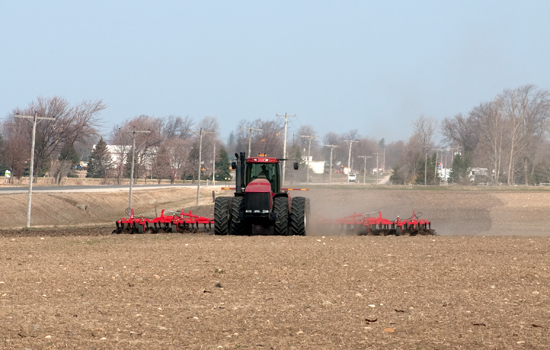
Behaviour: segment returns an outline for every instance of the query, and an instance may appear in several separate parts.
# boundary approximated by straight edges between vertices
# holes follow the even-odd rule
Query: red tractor
[[[236,185],[234,197],[218,197],[215,201],[214,217],[215,235],[280,235],[284,236],[293,235],[306,235],[310,209],[309,199],[304,197],[290,197],[288,191],[293,189],[281,188],[281,168],[280,159],[263,155],[251,158],[245,158],[245,152],[236,155],[237,161],[232,163],[232,168],[236,170]],[[298,163],[294,163],[294,169],[298,169]]]

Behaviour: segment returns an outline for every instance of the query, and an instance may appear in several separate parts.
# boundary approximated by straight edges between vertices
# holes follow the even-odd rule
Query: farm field
[[[342,349],[474,349],[545,349],[550,341],[550,223],[548,217],[548,193],[544,191],[436,191],[317,188],[309,192],[292,193],[311,197],[314,214],[327,217],[379,210],[388,218],[403,217],[414,208],[432,222],[439,236],[393,237],[351,236],[335,231],[303,237],[237,237],[202,234],[110,234],[114,226],[40,228],[31,230],[5,229],[0,231],[0,349],[286,349],[291,348]],[[148,210],[151,200],[161,197],[167,205],[181,207],[183,201],[193,203],[193,192],[185,193],[180,202],[168,190],[138,194],[137,204]],[[88,194],[93,200],[86,202],[80,197],[77,203],[87,203],[88,213],[95,213],[104,193]],[[212,209],[205,194],[203,206],[196,209],[203,215],[211,215]],[[112,209],[118,201],[124,209],[124,197],[121,193],[113,196]],[[59,200],[67,205],[62,214],[72,213],[74,202]],[[122,214],[105,212],[102,223]],[[71,194],[55,194],[56,198],[70,198]]]
[[[312,186],[310,191],[291,192],[293,196],[305,196],[311,198],[312,208],[312,221],[319,217],[335,218],[356,213],[375,213],[380,210],[385,218],[393,220],[398,216],[405,218],[411,217],[413,209],[431,222],[439,235],[550,235],[550,191],[538,188],[483,189],[467,188],[460,190],[442,188],[412,189],[401,186],[390,186],[383,188],[341,185],[332,187]],[[113,190],[109,191],[35,193],[33,197],[32,227],[59,226],[106,225],[114,228],[114,222],[126,215],[124,210],[128,205],[128,190]],[[163,188],[134,190],[133,201],[136,215],[142,214],[147,217],[159,216],[162,208],[179,212],[183,207],[201,215],[213,217],[212,190],[217,195],[232,195],[232,191],[221,191],[212,187],[201,187],[201,207],[196,207],[196,188],[184,187],[171,189]],[[0,217],[2,221],[1,229],[23,228],[26,222],[27,194],[0,194]]]
[[[389,236],[385,237],[322,236],[302,237],[221,237],[202,234],[111,235],[107,230],[91,229],[87,236],[64,236],[0,237],[0,328],[2,332],[0,348],[9,349],[201,349],[237,349],[339,348],[488,349],[547,348],[549,342],[550,296],[550,239],[546,237]]]

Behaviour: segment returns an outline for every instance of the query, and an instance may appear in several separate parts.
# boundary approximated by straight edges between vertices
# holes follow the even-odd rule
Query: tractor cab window
[[[279,168],[277,163],[248,163],[246,170],[246,182],[247,184],[254,180],[258,178],[262,178],[268,180],[270,183],[272,192],[276,193],[280,191],[278,187]]]

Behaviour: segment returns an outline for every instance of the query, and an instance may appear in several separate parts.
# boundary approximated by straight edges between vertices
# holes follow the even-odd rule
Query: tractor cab
[[[272,193],[279,193],[281,190],[281,172],[280,163],[277,158],[267,157],[257,157],[255,158],[248,158],[246,162],[245,185],[247,186],[256,179],[266,179],[270,184]]]

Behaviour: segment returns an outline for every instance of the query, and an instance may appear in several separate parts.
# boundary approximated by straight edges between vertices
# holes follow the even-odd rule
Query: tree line
[[[446,160],[450,166],[450,182],[467,184],[471,182],[467,169],[478,168],[488,169],[481,181],[488,183],[513,185],[518,184],[531,185],[550,182],[550,141],[549,137],[550,105],[550,91],[531,85],[526,85],[513,89],[506,89],[494,97],[491,101],[483,102],[473,108],[465,115],[460,113],[452,117],[445,118],[439,126],[434,118],[421,116],[414,122],[414,132],[405,145],[400,160],[393,171],[392,180],[397,183],[437,184],[443,179],[431,169],[437,168],[439,161]],[[439,131],[443,137],[439,144],[434,135]]]
[[[251,155],[262,154],[283,158],[284,130],[284,119],[275,117],[269,119],[241,120],[224,144],[219,137],[220,129],[217,117],[205,117],[197,121],[188,116],[171,115],[164,117],[141,115],[130,118],[116,126],[106,135],[100,135],[101,113],[106,107],[102,100],[86,101],[73,105],[61,97],[37,99],[24,108],[14,108],[1,124],[0,143],[0,171],[11,170],[13,177],[19,179],[29,173],[32,123],[16,115],[55,116],[55,120],[42,120],[37,124],[34,171],[37,176],[49,176],[58,184],[63,177],[70,176],[80,161],[88,161],[88,177],[111,179],[118,184],[129,178],[132,155],[135,155],[135,178],[176,181],[183,179],[196,179],[199,159],[199,130],[203,130],[201,178],[212,178],[215,164],[217,181],[229,178],[229,163],[235,152],[251,150]],[[413,123],[413,133],[406,142],[397,141],[386,144],[385,140],[361,135],[357,129],[341,133],[329,132],[323,135],[317,133],[314,125],[301,125],[298,119],[290,120],[287,135],[287,159],[304,163],[308,154],[316,161],[324,160],[328,171],[331,152],[335,171],[340,171],[350,163],[354,172],[361,174],[366,169],[368,173],[377,169],[392,169],[391,180],[396,183],[436,184],[444,180],[437,171],[439,163],[450,170],[449,182],[470,184],[469,169],[478,167],[488,169],[483,182],[495,184],[533,184],[550,181],[550,140],[548,136],[550,115],[550,91],[526,85],[512,90],[506,89],[490,101],[480,103],[467,113],[445,118],[439,124],[435,118],[420,115]],[[288,179],[304,180],[304,173],[289,172]],[[351,157],[349,150],[350,141],[352,145]]]
[[[174,116],[158,117],[142,115],[131,118],[114,127],[108,135],[101,136],[99,130],[101,123],[100,113],[107,107],[102,101],[86,101],[73,105],[61,97],[39,98],[24,108],[15,108],[10,112],[1,125],[0,142],[0,171],[11,170],[12,179],[19,179],[29,175],[32,127],[32,122],[19,116],[55,117],[55,120],[40,120],[37,125],[34,158],[34,172],[37,177],[48,176],[58,185],[63,177],[71,176],[82,160],[88,163],[87,177],[111,179],[118,183],[130,176],[131,157],[135,154],[135,178],[169,179],[173,182],[178,179],[197,178],[199,143],[199,137],[193,130],[202,128],[205,133],[202,144],[203,174],[204,178],[211,177],[212,162],[216,162],[216,179],[227,179],[229,175],[229,161],[223,144],[218,138],[219,126],[216,117],[205,117],[196,123],[189,117]],[[148,132],[136,134],[135,141],[135,153],[132,147],[132,133],[135,130]],[[214,158],[214,144],[216,147],[216,157]]]

